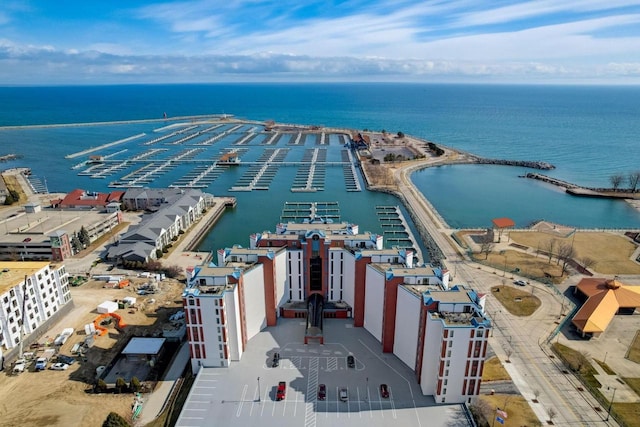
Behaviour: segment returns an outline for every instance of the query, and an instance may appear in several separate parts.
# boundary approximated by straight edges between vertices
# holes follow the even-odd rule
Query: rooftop
[[[6,292],[10,289],[24,282],[25,276],[32,276],[33,274],[51,264],[50,262],[44,261],[0,261],[0,295]]]

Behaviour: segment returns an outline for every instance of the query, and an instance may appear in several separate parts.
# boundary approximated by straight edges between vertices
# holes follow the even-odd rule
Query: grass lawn
[[[521,395],[512,395],[496,394],[494,395],[480,395],[477,399],[482,402],[479,406],[482,408],[482,412],[489,425],[501,425],[497,423],[492,423],[495,415],[495,409],[500,408],[507,412],[508,418],[505,425],[514,426],[535,426],[541,424],[526,400]]]
[[[513,315],[525,317],[531,315],[540,307],[541,303],[540,299],[528,292],[526,292],[516,288],[512,285],[496,286],[491,288],[493,296],[500,301],[503,306]]]
[[[555,250],[563,243],[572,244],[576,253],[575,260],[579,261],[587,256],[597,262],[590,268],[598,273],[611,275],[616,274],[640,274],[640,264],[629,259],[637,246],[626,237],[617,234],[604,232],[577,232],[569,237],[561,237],[542,232],[509,232],[510,240],[534,249],[547,250],[549,240],[556,240]]]
[[[561,276],[562,270],[560,265],[556,265],[555,259],[549,264],[547,259],[536,257],[530,254],[514,250],[506,250],[499,252],[494,252],[490,253],[487,259],[483,261],[484,255],[477,255],[475,260],[481,263],[490,265],[495,268],[503,270],[506,262],[507,271],[513,271],[517,268],[520,274],[530,278],[543,278],[548,277],[555,283],[559,283],[567,277]],[[506,277],[510,278],[511,274],[507,272]]]
[[[507,380],[511,379],[509,375],[498,358],[495,356],[485,361],[484,366],[482,378],[483,382]]]

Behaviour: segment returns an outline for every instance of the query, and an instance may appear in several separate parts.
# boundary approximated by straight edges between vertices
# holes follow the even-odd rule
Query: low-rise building
[[[145,216],[141,223],[131,228],[119,238],[117,245],[108,249],[107,260],[118,261],[146,262],[152,259],[157,259],[157,251],[162,251],[168,245],[178,238],[179,234],[193,225],[205,212],[210,200],[209,195],[197,189],[173,191],[171,198],[162,198],[163,202],[158,202],[160,207],[153,213]],[[142,200],[147,200],[143,205],[150,208],[150,203],[160,200],[160,195],[155,193],[160,190],[149,190],[143,194],[151,193],[156,194],[158,198],[143,199],[139,192],[135,191],[133,196],[129,194],[131,190],[126,192],[124,201],[125,205],[135,199],[142,204]]]

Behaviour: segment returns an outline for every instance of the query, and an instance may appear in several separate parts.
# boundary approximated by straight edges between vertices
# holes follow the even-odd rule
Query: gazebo
[[[493,219],[492,220],[493,228],[498,230],[498,242],[500,242],[502,233],[505,229],[509,229],[515,227],[515,223],[512,219],[508,218],[495,218]]]
[[[640,305],[640,286],[626,285],[616,279],[592,278],[585,278],[578,283],[574,292],[582,294],[587,299],[573,317],[572,323],[583,337],[590,336],[598,336],[604,332],[616,314],[632,314]]]

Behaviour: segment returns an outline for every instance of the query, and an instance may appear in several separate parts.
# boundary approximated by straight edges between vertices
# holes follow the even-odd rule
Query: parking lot
[[[393,355],[381,353],[380,344],[364,328],[353,328],[351,320],[325,319],[324,330],[325,344],[303,344],[304,324],[300,319],[279,319],[279,326],[266,329],[249,341],[241,361],[233,364],[228,368],[203,368],[196,379],[176,426],[206,426],[214,419],[221,426],[303,426],[308,427],[342,425],[347,423],[351,426],[384,426],[389,425],[418,426],[469,426],[464,412],[459,405],[435,406],[432,396],[423,396],[412,371]],[[285,381],[287,385],[285,398],[280,401],[275,400],[279,381]],[[318,400],[317,395],[319,384],[326,384],[326,399]],[[380,395],[380,384],[388,384],[389,398]],[[348,399],[344,402],[338,398],[341,387],[347,390]],[[278,366],[272,367],[273,355],[277,351],[281,357]],[[350,353],[355,359],[355,366],[351,369],[347,364],[347,357]]]

